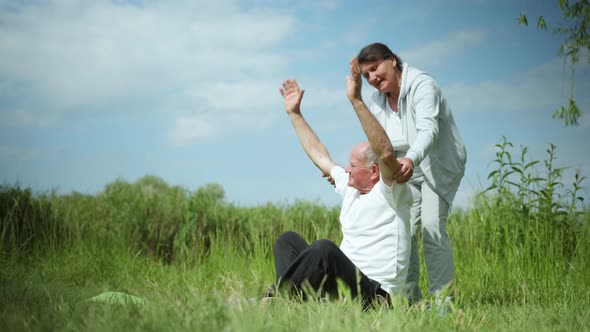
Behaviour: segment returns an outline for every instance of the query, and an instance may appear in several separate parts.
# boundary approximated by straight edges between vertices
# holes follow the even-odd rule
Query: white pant
[[[450,207],[448,203],[428,186],[422,176],[409,182],[414,200],[411,210],[412,240],[412,246],[407,283],[410,300],[419,300],[422,295],[418,285],[420,274],[419,254],[416,236],[419,224],[421,224],[424,260],[430,285],[429,293],[436,295],[454,280],[454,262],[451,244],[446,228],[446,224]]]

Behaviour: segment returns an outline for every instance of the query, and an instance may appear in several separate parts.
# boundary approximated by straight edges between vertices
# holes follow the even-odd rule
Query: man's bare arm
[[[321,142],[316,134],[306,121],[301,113],[300,105],[305,90],[301,90],[295,80],[286,80],[280,90],[281,95],[284,97],[286,111],[296,132],[300,142],[306,153],[313,163],[322,171],[324,175],[329,175],[332,168],[336,165],[331,158],[326,148]]]

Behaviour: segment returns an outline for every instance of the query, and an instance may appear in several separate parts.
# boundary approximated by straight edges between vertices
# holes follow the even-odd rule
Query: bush
[[[0,188],[0,238],[1,244],[4,249],[9,251],[16,250],[28,252],[38,246],[56,246],[63,242],[67,235],[67,230],[64,224],[58,220],[56,216],[55,201],[56,197],[54,194],[35,197],[30,188],[22,189],[19,185],[11,186],[2,185]]]

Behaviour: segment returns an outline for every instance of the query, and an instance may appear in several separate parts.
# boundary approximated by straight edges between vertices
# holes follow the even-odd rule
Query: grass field
[[[448,226],[455,256],[456,284],[454,309],[445,315],[427,309],[424,302],[410,307],[399,300],[393,309],[377,307],[366,312],[355,302],[299,303],[282,298],[268,305],[261,304],[259,298],[274,278],[271,244],[281,232],[294,229],[310,241],[324,237],[340,242],[338,207],[327,207],[303,201],[254,207],[238,207],[224,200],[224,189],[213,183],[193,192],[168,185],[157,177],[147,176],[132,184],[119,180],[108,185],[98,195],[70,194],[35,194],[17,186],[0,186],[0,331],[161,331],[255,331],[266,330],[289,331],[421,331],[425,330],[540,331],[590,331],[590,212],[581,212],[547,194],[547,185],[537,190],[539,199],[530,199],[533,188],[526,195],[495,180],[496,187],[474,200],[472,208],[453,211]],[[88,299],[105,292],[122,292],[142,299],[144,304],[93,302]],[[420,287],[427,290],[427,279],[423,272]]]

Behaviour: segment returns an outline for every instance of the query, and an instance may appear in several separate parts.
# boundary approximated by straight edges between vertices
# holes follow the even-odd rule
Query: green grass
[[[5,331],[50,330],[68,331],[141,330],[171,330],[175,331],[216,330],[244,331],[277,330],[329,331],[338,330],[364,331],[369,330],[498,330],[577,331],[588,330],[590,316],[587,308],[590,297],[588,286],[587,268],[576,263],[569,269],[556,269],[555,276],[539,275],[530,280],[514,260],[502,263],[495,259],[480,263],[463,261],[467,253],[457,257],[459,297],[454,312],[445,316],[428,311],[421,305],[410,307],[399,305],[391,310],[379,308],[364,313],[357,304],[345,303],[298,303],[281,299],[268,306],[249,302],[248,298],[259,296],[272,277],[272,261],[243,253],[230,245],[212,249],[211,256],[192,266],[162,263],[145,256],[136,256],[129,252],[94,248],[33,254],[25,257],[3,257],[0,281],[0,329]],[[120,291],[140,297],[146,301],[144,305],[110,305],[85,301],[105,291]],[[511,278],[508,270],[497,274],[491,271],[500,268],[514,271],[516,275]]]

